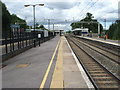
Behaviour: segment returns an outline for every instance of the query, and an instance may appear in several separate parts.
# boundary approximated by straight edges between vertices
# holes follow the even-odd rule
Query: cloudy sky
[[[15,14],[21,18],[25,19],[29,25],[33,23],[33,10],[32,6],[26,7],[23,6],[26,5],[31,4],[31,5],[44,3],[44,6],[36,6],[36,22],[40,24],[44,24],[47,29],[49,27],[46,25],[48,21],[47,19],[51,19],[50,21],[52,25],[53,21],[55,24],[55,28],[58,29],[58,28],[67,30],[71,29],[70,24],[70,22],[77,21],[78,21],[85,17],[85,14],[88,12],[92,13],[95,19],[97,19],[105,28],[105,24],[104,20],[106,19],[107,23],[107,28],[108,28],[110,24],[114,22],[114,21],[118,19],[118,4],[119,0],[8,0],[2,0],[2,2],[4,2],[6,4],[7,8],[11,14]],[[51,24],[51,28],[52,30],[52,26]]]

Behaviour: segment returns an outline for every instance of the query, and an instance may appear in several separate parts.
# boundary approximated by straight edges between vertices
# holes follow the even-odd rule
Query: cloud
[[[70,2],[50,2],[45,4],[48,4],[44,6],[46,6],[46,7],[54,9],[69,9],[74,7],[74,3]]]
[[[27,20],[28,23],[32,23],[33,21],[33,9],[34,8],[30,7],[25,8],[24,5],[27,4],[31,4],[44,3],[44,7],[42,7],[36,6],[36,21],[40,23],[41,24],[47,24],[48,21],[43,19],[55,19],[54,20],[54,21],[57,25],[57,23],[63,25],[64,28],[66,27],[64,25],[69,26],[68,29],[70,24],[71,23],[68,23],[66,24],[65,20],[70,21],[68,22],[78,21],[84,17],[85,17],[86,13],[88,12],[92,13],[94,17],[100,21],[102,23],[104,19],[107,19],[107,21],[112,22],[116,20],[118,15],[118,1],[120,0],[111,0],[107,1],[103,0],[70,0],[51,0],[8,0],[2,0],[6,5],[11,14],[16,14],[20,17]],[[52,20],[50,21],[53,22]]]

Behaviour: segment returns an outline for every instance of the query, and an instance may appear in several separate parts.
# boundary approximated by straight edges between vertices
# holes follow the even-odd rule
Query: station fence
[[[29,32],[21,31],[17,30],[16,32],[11,31],[6,33],[4,33],[4,38],[2,38],[0,42],[1,42],[2,54],[2,59],[3,59],[9,55],[17,52],[22,51],[22,52],[27,49],[30,48],[34,47],[34,43],[36,47],[38,44],[40,47],[40,43],[42,43],[53,38],[54,37],[53,32],[48,31],[48,35],[46,36],[44,35],[44,31]],[[35,44],[34,42],[35,40]]]

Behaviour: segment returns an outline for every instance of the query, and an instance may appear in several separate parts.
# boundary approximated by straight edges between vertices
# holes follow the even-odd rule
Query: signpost
[[[41,34],[38,34],[38,38],[41,38]]]
[[[38,34],[39,44],[40,47],[40,42],[41,34]]]

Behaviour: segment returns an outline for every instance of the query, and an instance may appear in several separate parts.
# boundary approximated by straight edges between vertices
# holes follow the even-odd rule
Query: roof
[[[88,31],[88,28],[78,28],[71,30],[74,31],[84,31],[82,30],[87,31]]]
[[[45,30],[39,29],[35,29],[35,31],[44,31],[53,32],[51,30],[47,30],[43,29]],[[26,31],[34,31],[34,29],[26,29]]]

